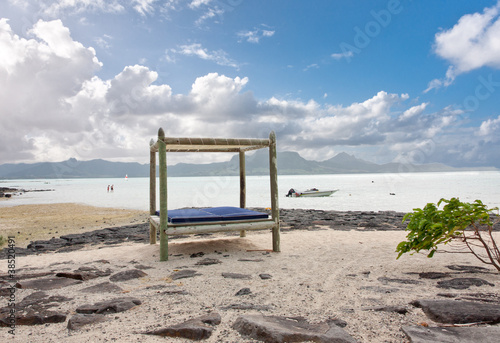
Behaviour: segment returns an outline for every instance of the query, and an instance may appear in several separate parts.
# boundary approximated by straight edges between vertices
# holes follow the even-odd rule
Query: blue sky
[[[337,1],[185,0],[71,0],[49,1],[7,0],[0,3],[0,163],[59,161],[74,157],[81,160],[101,158],[110,160],[148,162],[147,144],[161,125],[170,136],[266,137],[272,129],[277,133],[279,150],[298,151],[305,159],[324,160],[344,151],[363,159],[378,163],[397,161],[411,164],[439,162],[455,166],[500,166],[500,1],[431,0]],[[171,156],[169,162],[197,162],[200,155]],[[228,156],[213,155],[203,158],[205,162],[227,159]]]

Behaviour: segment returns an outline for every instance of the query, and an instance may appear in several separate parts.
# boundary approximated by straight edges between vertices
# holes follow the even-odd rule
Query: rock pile
[[[66,322],[70,331],[82,330],[85,326],[114,321],[117,317],[111,316],[143,305],[143,301],[132,294],[128,296],[117,296],[112,294],[124,292],[120,286],[141,278],[145,279],[150,276],[140,269],[149,268],[132,261],[124,266],[110,266],[106,260],[98,260],[91,266],[83,265],[71,271],[62,270],[49,272],[23,272],[18,275],[17,288],[34,291],[17,304],[16,325],[47,325]],[[431,321],[448,327],[402,326],[402,330],[412,342],[496,342],[500,333],[500,313],[500,295],[493,293],[473,293],[460,295],[456,293],[438,293],[434,299],[417,299],[408,304],[364,308],[363,311],[378,311],[393,312],[404,317],[411,308],[420,308]],[[352,343],[357,341],[345,329],[348,323],[339,318],[332,318],[320,323],[311,323],[304,317],[262,314],[273,311],[273,305],[251,303],[252,286],[248,286],[233,295],[244,300],[217,309],[223,313],[236,310],[241,312],[229,326],[243,337],[262,342],[303,342],[307,341]],[[155,324],[156,328],[134,333],[140,335],[156,335],[166,337],[180,337],[192,340],[207,340],[222,322],[221,312],[213,311],[206,314],[194,313],[194,318],[169,325]],[[472,271],[477,277],[460,277],[460,273],[472,273],[468,266],[450,265],[450,273],[442,273],[439,278],[428,274],[417,275],[422,280],[436,280],[436,290],[443,288],[443,280],[462,280],[462,287],[488,288],[496,286],[479,278],[482,273],[490,273],[487,269],[474,267]],[[207,266],[224,263],[214,258],[202,258],[193,265],[198,266],[197,270],[185,268],[175,271],[166,278],[169,280],[182,280],[199,277]],[[178,296],[190,296],[187,292],[178,288],[172,290],[165,285],[159,284],[144,288],[155,292],[147,298],[150,303],[156,303],[151,297]],[[78,300],[58,294],[51,294],[47,292],[62,290],[67,287],[79,287],[79,294],[95,294],[100,301],[80,303],[86,296]],[[377,278],[381,288],[387,285],[418,285],[421,281],[413,279],[409,278]],[[215,276],[237,282],[246,281],[252,284],[253,275],[228,272]],[[9,307],[2,307],[0,311],[0,326],[9,326]],[[0,289],[0,294],[7,295],[7,275],[2,275],[0,281],[3,285]],[[271,274],[263,273],[256,278],[266,283],[273,278]],[[85,284],[95,279],[106,280],[91,287]],[[106,268],[95,267],[96,263],[106,265]],[[115,273],[114,268],[128,268]],[[252,263],[258,259],[249,259],[244,263]],[[473,327],[452,327],[465,324]],[[448,288],[454,289],[455,281]],[[468,279],[475,280],[472,284]]]

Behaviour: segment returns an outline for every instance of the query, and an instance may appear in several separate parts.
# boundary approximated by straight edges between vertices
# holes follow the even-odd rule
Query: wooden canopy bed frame
[[[173,138],[165,137],[164,129],[160,128],[156,142],[152,138],[150,145],[150,244],[156,244],[157,231],[160,231],[160,261],[168,261],[168,235],[175,235],[230,231],[240,231],[240,236],[245,237],[245,230],[253,230],[272,229],[272,243],[273,251],[280,252],[280,233],[277,180],[276,137],[274,132],[270,132],[269,139],[202,138]],[[169,222],[169,216],[167,208],[167,152],[224,152],[239,153],[240,181],[240,209],[245,213],[254,211],[246,210],[246,185],[245,152],[268,147],[269,151],[270,189],[271,203],[271,218],[249,219],[241,216],[227,220],[218,218],[205,221],[185,222]],[[159,157],[159,212],[156,207],[156,152]]]

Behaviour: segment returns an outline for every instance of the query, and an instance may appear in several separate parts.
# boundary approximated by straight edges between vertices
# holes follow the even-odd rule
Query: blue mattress
[[[236,207],[212,207],[214,208],[192,209],[184,209],[168,210],[168,222],[173,224],[182,223],[197,223],[204,222],[227,221],[245,220],[254,219],[267,219],[269,214]],[[159,211],[157,211],[156,215],[159,215]]]

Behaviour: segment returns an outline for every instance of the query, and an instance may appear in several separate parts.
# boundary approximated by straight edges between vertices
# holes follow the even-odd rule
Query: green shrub
[[[397,259],[403,254],[409,252],[414,253],[423,250],[429,251],[427,256],[431,258],[437,250],[439,245],[445,245],[451,242],[459,248],[458,252],[466,252],[471,253],[482,262],[494,266],[500,273],[500,252],[492,233],[494,224],[490,217],[494,210],[498,211],[498,208],[488,209],[479,199],[471,203],[463,203],[457,198],[451,198],[450,200],[442,199],[437,204],[429,203],[422,209],[418,208],[404,216],[403,221],[409,220],[405,231],[409,231],[405,241],[399,243],[395,252],[399,252]],[[439,209],[441,203],[445,204],[443,208]]]

